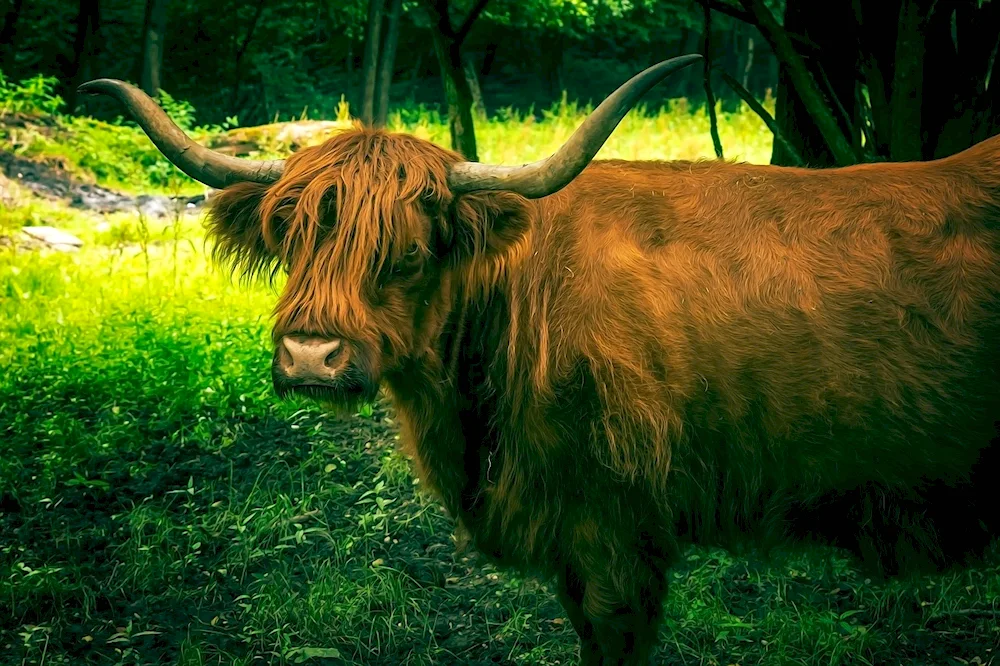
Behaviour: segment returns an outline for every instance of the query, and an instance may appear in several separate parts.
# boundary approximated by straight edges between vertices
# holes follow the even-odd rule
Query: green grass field
[[[395,427],[386,405],[375,405],[352,417],[326,415],[309,402],[277,402],[270,388],[269,314],[275,295],[268,286],[239,286],[209,265],[198,218],[143,220],[126,213],[104,218],[19,194],[0,211],[0,235],[24,224],[52,223],[78,234],[87,245],[69,254],[0,248],[0,521],[0,664],[74,665],[79,664],[569,664],[575,661],[576,638],[544,584],[484,566],[473,553],[454,554],[447,517],[412,481],[407,462],[394,452]],[[693,548],[673,575],[658,663],[675,665],[1000,664],[1000,555],[974,570],[893,582],[872,581],[837,553],[819,549],[777,554],[772,560]],[[682,107],[653,116],[632,115],[600,155],[645,159],[712,156],[704,113],[693,115]],[[70,123],[60,138],[25,142],[24,154],[61,155],[97,181],[151,191],[195,189],[146,154],[123,154],[107,169],[81,163],[79,146],[95,140]],[[515,118],[492,120],[479,132],[484,161],[534,160],[555,147],[582,117],[571,107],[538,122]],[[771,141],[759,120],[744,111],[720,119],[726,156],[766,163]],[[445,143],[446,129],[426,116],[396,117],[396,127]],[[100,127],[122,147],[149,150],[134,129]]]

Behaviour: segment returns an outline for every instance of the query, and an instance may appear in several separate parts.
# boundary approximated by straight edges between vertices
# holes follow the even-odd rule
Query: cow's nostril
[[[294,360],[285,343],[284,339],[277,347],[277,362],[279,367],[282,371],[287,373],[294,364]]]
[[[332,346],[328,352],[324,360],[325,365],[332,366],[339,355],[341,351],[341,344],[340,340],[331,341]]]
[[[277,350],[278,364],[282,372],[291,378],[314,379],[332,379],[339,366],[338,359],[342,351],[342,343],[340,339],[331,339],[315,337],[287,336],[281,340]]]

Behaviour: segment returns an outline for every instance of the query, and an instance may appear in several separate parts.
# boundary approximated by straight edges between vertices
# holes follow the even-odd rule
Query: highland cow
[[[423,481],[432,488],[479,551],[498,562],[554,578],[586,664],[644,663],[655,644],[668,570],[684,543],[722,545],[816,538],[850,549],[886,573],[963,562],[981,552],[998,526],[988,487],[998,470],[995,442],[1000,397],[1000,136],[934,162],[867,164],[824,170],[705,161],[593,161],[599,147],[644,92],[667,74],[698,59],[687,57],[658,65],[630,80],[597,108],[565,146],[547,160],[514,168],[476,164],[414,136],[358,127],[280,161],[256,162],[220,155],[190,141],[145,94],[119,81],[100,80],[82,88],[122,99],[157,146],[187,174],[220,191],[212,204],[209,223],[217,257],[250,276],[284,270],[288,278],[275,310],[273,380],[277,393],[303,392],[335,405],[372,398],[383,388],[399,413],[404,445]]]

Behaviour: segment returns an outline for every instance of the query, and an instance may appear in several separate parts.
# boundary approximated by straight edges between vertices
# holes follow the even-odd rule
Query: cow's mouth
[[[275,391],[280,400],[293,396],[298,396],[308,398],[329,406],[356,406],[364,402],[372,402],[377,398],[378,387],[355,377],[346,377],[336,382],[304,381],[298,381],[280,377],[275,377],[273,382]]]
[[[322,401],[334,401],[342,392],[338,387],[324,384],[305,383],[307,384],[295,384],[285,387],[280,387],[276,386],[276,392],[281,399],[292,395],[296,395],[316,399]]]

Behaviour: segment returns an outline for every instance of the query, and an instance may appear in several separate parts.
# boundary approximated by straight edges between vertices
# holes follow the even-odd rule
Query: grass
[[[454,554],[446,517],[412,482],[407,462],[394,452],[395,426],[386,405],[373,405],[350,417],[335,417],[304,401],[277,402],[269,384],[269,314],[275,295],[265,286],[239,287],[208,264],[197,217],[155,220],[122,214],[100,218],[20,195],[0,215],[5,228],[48,221],[78,234],[87,244],[76,254],[0,250],[0,407],[0,664],[93,664],[573,664],[577,640],[545,584],[484,566],[472,553]],[[836,552],[818,549],[781,553],[769,560],[695,548],[673,573],[658,663],[683,665],[998,664],[999,622],[964,611],[1000,608],[1000,556],[968,571],[889,582],[872,581]],[[601,156],[709,157],[707,121],[680,107],[665,113],[629,116]],[[565,105],[542,120],[499,117],[481,125],[483,160],[512,162],[534,159],[551,150],[574,127],[581,111]],[[771,144],[756,119],[745,113],[724,116],[720,129],[725,147],[751,161],[766,162]],[[104,171],[72,163],[100,183],[115,184],[117,171],[137,174],[135,188],[157,189],[156,175],[141,180],[140,158],[125,153]],[[446,128],[420,110],[395,115],[393,126],[446,144]],[[51,138],[51,153],[75,160],[73,150]],[[139,135],[122,140],[122,149],[141,143]]]

